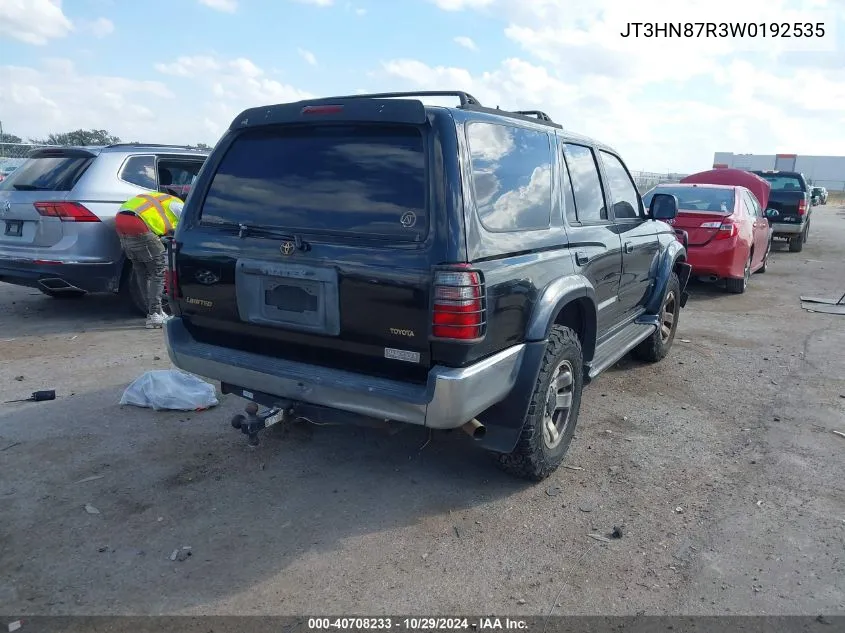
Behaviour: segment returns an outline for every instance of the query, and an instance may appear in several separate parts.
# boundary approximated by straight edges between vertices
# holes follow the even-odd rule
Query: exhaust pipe
[[[60,278],[45,278],[38,281],[39,286],[44,289],[51,292],[61,292],[65,291],[70,292],[82,292],[82,290]]]
[[[476,419],[474,419],[461,426],[462,430],[474,439],[479,440],[485,436],[487,428]]]

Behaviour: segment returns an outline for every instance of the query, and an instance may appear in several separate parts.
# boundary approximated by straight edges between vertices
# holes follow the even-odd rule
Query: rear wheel
[[[726,287],[729,293],[740,294],[745,292],[749,283],[751,274],[751,263],[752,259],[750,255],[745,265],[742,278],[738,279],[734,278],[726,278]]]
[[[756,272],[761,273],[765,273],[767,270],[768,261],[771,251],[772,241],[771,238],[767,244],[767,249],[760,269]]]
[[[507,472],[517,477],[533,481],[541,481],[555,471],[561,464],[571,442],[577,422],[583,384],[583,359],[580,341],[573,329],[555,325],[552,330],[522,432],[516,447],[512,453],[498,456],[500,466]]]
[[[803,250],[804,240],[804,233],[803,233],[789,239],[789,252],[800,252]]]
[[[126,306],[130,308],[132,312],[140,316],[147,316],[147,309],[146,294],[141,287],[139,276],[131,263],[128,263],[121,278],[120,288],[119,292]]]

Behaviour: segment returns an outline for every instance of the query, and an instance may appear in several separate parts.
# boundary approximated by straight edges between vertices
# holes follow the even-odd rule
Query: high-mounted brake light
[[[439,270],[434,272],[433,289],[432,333],[435,338],[466,341],[477,339],[483,335],[485,325],[484,290],[480,273],[472,270]]]
[[[301,109],[301,114],[310,114],[314,115],[327,114],[336,114],[343,111],[343,105],[322,105],[314,106],[306,106]]]
[[[83,205],[77,202],[71,202],[63,201],[57,202],[48,201],[44,202],[35,202],[33,205],[40,215],[47,217],[57,217],[64,222],[100,222],[100,219]]]

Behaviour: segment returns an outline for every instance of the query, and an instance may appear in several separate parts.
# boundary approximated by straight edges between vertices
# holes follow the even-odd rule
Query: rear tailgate
[[[397,117],[398,121],[346,120],[320,116],[299,125],[264,125],[235,132],[207,185],[198,183],[197,212],[186,210],[192,226],[178,233],[176,268],[182,298],[178,305],[187,326],[199,340],[269,355],[389,377],[424,380],[429,361],[431,267],[446,257],[443,242],[436,239],[432,182],[435,148],[422,104],[417,111]]]
[[[60,218],[53,215],[48,204],[40,213],[35,203],[54,203],[64,201],[76,183],[95,158],[95,154],[84,150],[70,148],[38,150],[32,154],[29,160],[9,175],[0,185],[0,247],[12,250],[34,248],[48,248],[57,244],[64,236],[64,224]]]
[[[731,212],[694,212],[681,209],[674,220],[673,225],[674,229],[682,229],[688,234],[688,246],[703,246],[710,242],[718,232],[723,220],[731,216]]]
[[[768,208],[776,210],[779,214],[771,219],[775,222],[800,223],[803,216],[807,214],[810,203],[809,188],[800,175],[792,172],[777,172],[755,171],[754,173],[768,181],[771,186],[771,190],[769,195]]]

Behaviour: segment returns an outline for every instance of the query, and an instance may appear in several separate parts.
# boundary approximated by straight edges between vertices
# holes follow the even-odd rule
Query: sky
[[[565,128],[615,147],[632,170],[687,173],[711,168],[714,152],[845,155],[845,0],[246,0],[0,0],[0,118],[4,131],[28,139],[78,129],[105,129],[127,141],[214,145],[237,114],[247,107],[365,91],[466,90],[486,105],[512,109],[542,109]],[[693,23],[690,37],[623,37],[630,23]],[[706,37],[709,21],[718,36],[724,24],[756,23],[756,37]],[[789,37],[772,37],[772,23],[789,25]],[[796,21],[804,37],[794,37]]]

